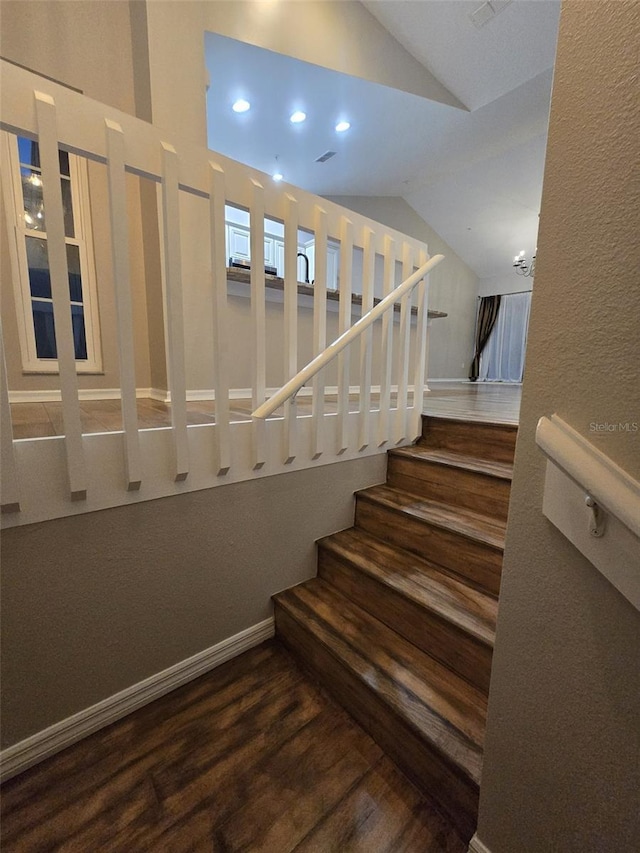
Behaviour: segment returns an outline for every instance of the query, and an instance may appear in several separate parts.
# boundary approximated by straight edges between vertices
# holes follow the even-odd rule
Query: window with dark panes
[[[22,291],[22,304],[25,314],[23,364],[26,370],[45,371],[57,370],[57,350],[47,240],[47,222],[43,196],[43,183],[38,142],[6,134],[6,149],[14,179],[14,206],[16,225],[17,273]],[[86,197],[86,163],[60,149],[59,156],[59,177],[61,185],[69,284],[69,298],[73,332],[75,356],[79,372],[96,372],[100,371],[99,336],[94,276],[88,217],[88,201]]]

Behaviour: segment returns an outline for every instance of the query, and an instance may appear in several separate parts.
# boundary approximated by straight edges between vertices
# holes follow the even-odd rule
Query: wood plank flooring
[[[269,641],[5,783],[0,790],[2,850],[6,853],[34,853],[47,850],[87,853],[97,851],[140,851],[229,853],[235,851],[335,853],[464,853],[466,846],[430,800],[416,790],[359,725],[304,676],[277,641]]]
[[[509,424],[518,424],[522,389],[522,385],[492,382],[457,382],[432,382],[425,401],[424,414],[465,420],[488,421]]]
[[[425,412],[434,415],[509,423],[517,423],[522,386],[507,385],[496,383],[433,383],[426,397]],[[14,439],[55,436],[63,434],[61,407],[60,402],[40,402],[36,403],[12,403],[11,408]],[[119,400],[80,401],[83,434],[117,431],[122,429],[121,405]],[[171,405],[144,398],[137,401],[138,421],[140,430],[171,426]],[[187,403],[188,424],[215,423],[215,401],[192,401]],[[248,421],[251,414],[251,401],[240,399],[230,401],[231,419],[235,422]],[[298,397],[298,410],[300,415],[311,414],[311,398]],[[336,411],[335,395],[325,395],[326,412]],[[358,411],[359,399],[357,394],[350,397],[350,411]],[[377,397],[374,393],[371,406],[375,409]]]

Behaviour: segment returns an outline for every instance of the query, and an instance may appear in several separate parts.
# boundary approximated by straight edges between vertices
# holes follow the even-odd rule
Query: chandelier
[[[517,275],[528,277],[533,277],[535,274],[535,269],[536,255],[534,254],[529,264],[528,265],[524,257],[525,253],[523,249],[520,254],[514,257],[513,266]]]

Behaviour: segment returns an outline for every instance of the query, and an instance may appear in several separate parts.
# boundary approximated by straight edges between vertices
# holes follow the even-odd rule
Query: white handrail
[[[303,368],[268,400],[251,413],[253,418],[266,419],[287,400],[294,395],[321,370],[400,299],[409,292],[436,266],[444,259],[444,255],[438,254],[433,257],[384,298],[373,308]]]
[[[640,537],[640,483],[615,463],[600,450],[560,418],[556,413],[549,418],[543,417],[539,420],[536,431],[536,442],[546,456],[562,470],[600,505],[618,518],[636,537]]]

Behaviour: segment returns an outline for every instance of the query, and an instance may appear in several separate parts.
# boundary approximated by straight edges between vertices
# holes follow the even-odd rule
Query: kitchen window
[[[57,350],[47,244],[46,213],[43,200],[43,186],[38,142],[4,132],[2,142],[3,173],[11,178],[5,182],[4,197],[9,226],[13,233],[10,245],[19,334],[24,372],[58,373]],[[69,303],[72,321],[76,366],[79,373],[100,373],[102,369],[100,348],[96,285],[90,227],[86,161],[59,150],[59,175],[62,193],[69,286]]]

